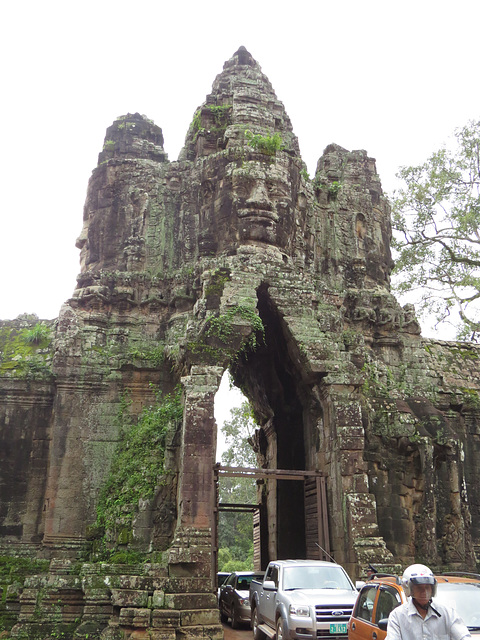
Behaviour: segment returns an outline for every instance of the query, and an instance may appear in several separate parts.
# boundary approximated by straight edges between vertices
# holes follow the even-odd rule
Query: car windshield
[[[250,588],[250,584],[253,579],[257,580],[264,577],[260,574],[254,574],[252,575],[238,575],[237,582],[236,586],[237,590],[241,590],[248,591]]]
[[[353,586],[348,577],[341,567],[337,566],[324,566],[309,566],[287,567],[284,570],[284,584],[283,586],[285,590],[302,589],[345,589],[352,590]]]
[[[480,627],[480,582],[478,583],[439,583],[437,586],[437,593],[433,601],[438,601],[447,606],[455,608],[457,612],[463,620],[466,625],[470,627]]]

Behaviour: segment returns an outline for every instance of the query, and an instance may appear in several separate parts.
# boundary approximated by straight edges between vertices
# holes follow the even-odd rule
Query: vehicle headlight
[[[300,616],[309,616],[309,608],[308,606],[300,605],[290,605],[289,608],[290,614]]]
[[[247,598],[243,599],[239,599],[239,604],[242,606],[248,606],[249,604],[249,599]]]

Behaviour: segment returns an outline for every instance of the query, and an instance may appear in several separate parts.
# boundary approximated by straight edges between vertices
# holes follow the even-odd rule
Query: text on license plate
[[[330,624],[330,628],[329,630],[330,634],[346,634],[347,632],[347,624],[345,623],[332,623]]]

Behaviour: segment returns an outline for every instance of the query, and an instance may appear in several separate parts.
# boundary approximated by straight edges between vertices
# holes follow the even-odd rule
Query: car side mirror
[[[378,626],[381,630],[385,631],[387,630],[388,618],[383,618],[378,621]]]
[[[274,581],[270,580],[266,580],[263,584],[264,591],[265,590],[267,590],[272,591],[277,589],[277,588]]]

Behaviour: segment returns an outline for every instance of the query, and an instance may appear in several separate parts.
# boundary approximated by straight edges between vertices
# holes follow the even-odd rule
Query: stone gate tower
[[[474,478],[479,457],[480,347],[423,339],[412,306],[400,306],[390,291],[390,212],[372,157],[331,144],[323,152],[313,179],[309,179],[289,118],[256,60],[242,47],[225,64],[204,103],[196,110],[178,161],[167,161],[161,129],[139,113],[118,118],[110,127],[89,184],[80,237],[81,269],[73,296],[63,306],[56,322],[32,325],[31,317],[1,323],[0,405],[2,446],[0,530],[3,554],[50,559],[49,574],[29,578],[16,593],[17,635],[58,623],[76,630],[76,637],[131,638],[217,637],[221,632],[213,587],[212,541],[216,429],[212,404],[222,376],[227,369],[252,403],[257,421],[256,450],[259,468],[322,473],[326,489],[325,513],[331,554],[355,577],[368,562],[389,566],[422,560],[434,566],[474,568],[480,536],[480,487]],[[262,563],[274,558],[313,555],[308,542],[304,489],[277,481],[267,481],[258,492],[265,519]],[[140,553],[136,565],[95,562],[115,553]],[[49,606],[60,601],[53,618]]]

